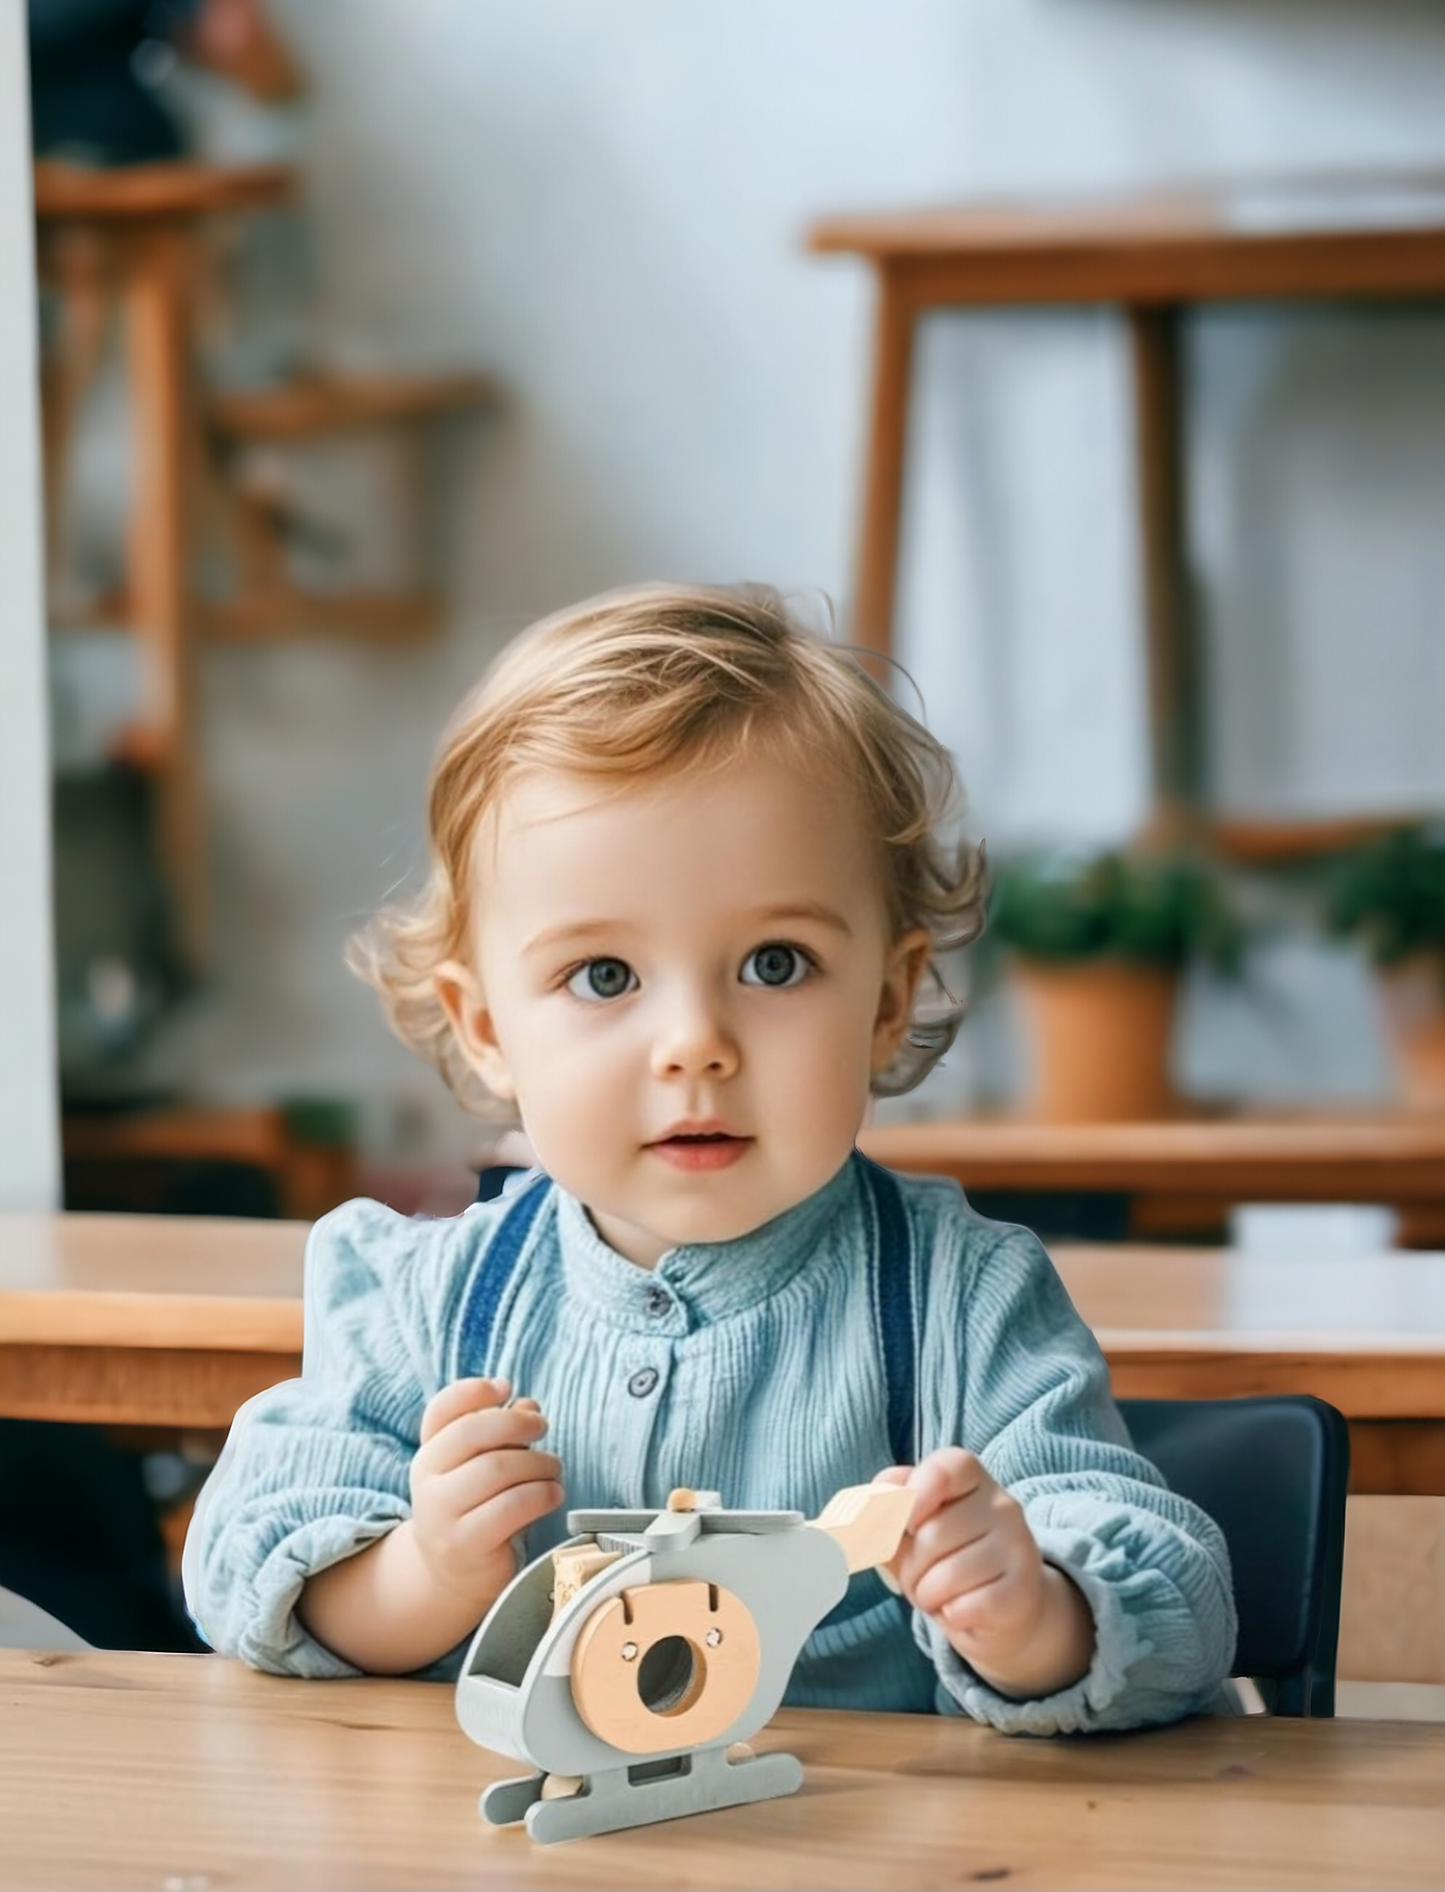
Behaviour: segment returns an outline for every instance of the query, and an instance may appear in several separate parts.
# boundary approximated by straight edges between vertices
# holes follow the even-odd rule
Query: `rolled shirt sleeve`
[[[921,1340],[922,1419],[927,1442],[965,1444],[1020,1504],[1043,1556],[1076,1583],[1093,1612],[1097,1642],[1089,1669],[1076,1683],[1048,1697],[1018,1701],[993,1689],[952,1649],[938,1624],[915,1611],[914,1636],[936,1664],[942,1710],[963,1711],[1006,1732],[1051,1733],[1124,1728],[1166,1721],[1219,1703],[1238,1633],[1228,1555],[1219,1527],[1199,1508],[1167,1488],[1155,1466],[1135,1452],[1109,1390],[1107,1364],[1037,1239],[1026,1230],[1000,1228],[993,1241],[979,1241],[978,1226],[956,1257],[934,1254]]]
[[[411,1514],[409,1476],[426,1399],[438,1376],[395,1316],[392,1278],[402,1220],[373,1202],[353,1202],[317,1222],[308,1242],[305,1271],[305,1337],[302,1376],[257,1394],[238,1413],[223,1453],[200,1496],[185,1545],[183,1579],[187,1604],[202,1636],[218,1650],[275,1673],[331,1677],[357,1672],[307,1633],[295,1614],[302,1587],[311,1576],[361,1549]]]

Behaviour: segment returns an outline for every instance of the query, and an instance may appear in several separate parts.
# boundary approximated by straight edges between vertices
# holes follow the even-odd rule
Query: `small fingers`
[[[914,1601],[923,1576],[938,1562],[1000,1531],[1007,1540],[1015,1516],[1023,1517],[1011,1496],[995,1483],[975,1455],[959,1448],[946,1448],[928,1456],[905,1477],[916,1494],[908,1528],[891,1566],[905,1593]],[[898,1467],[883,1475],[889,1483],[900,1483]]]
[[[541,1480],[514,1485],[469,1512],[461,1522],[461,1529],[466,1538],[476,1533],[488,1547],[499,1545],[518,1535],[562,1505],[565,1500],[565,1490],[559,1480]]]
[[[929,1455],[916,1467],[890,1466],[876,1473],[872,1482],[896,1486],[907,1485],[914,1489],[915,1497],[903,1546],[894,1561],[896,1567],[904,1561],[911,1539],[917,1536],[932,1518],[947,1508],[971,1497],[983,1487],[999,1490],[975,1455],[960,1448],[944,1448]]]
[[[1004,1573],[949,1599],[933,1613],[949,1632],[958,1636],[991,1637],[1007,1626],[1017,1611],[1009,1605],[1009,1599],[1017,1588]]]
[[[420,1431],[420,1443],[424,1445],[445,1427],[464,1414],[503,1406],[511,1394],[510,1382],[504,1379],[468,1378],[455,1381],[444,1387],[428,1402],[423,1414]]]
[[[911,1549],[920,1572],[941,1557],[972,1543],[990,1538],[1006,1545],[1021,1546],[1032,1541],[1021,1507],[1007,1490],[992,1483],[943,1505],[920,1523],[913,1521]]]
[[[428,1477],[444,1475],[474,1459],[504,1450],[526,1450],[543,1437],[549,1427],[541,1413],[509,1407],[462,1414],[420,1448],[413,1461],[413,1473]]]
[[[958,1604],[971,1595],[995,1585],[1011,1573],[1011,1566],[1000,1545],[989,1538],[961,1547],[933,1561],[926,1569],[912,1574],[911,1599],[920,1610],[951,1623]]]
[[[895,1486],[907,1485],[914,1468],[900,1465],[894,1465],[882,1469],[873,1476],[871,1483]]]
[[[930,1453],[911,1473],[908,1481],[917,1493],[909,1530],[916,1533],[926,1520],[946,1505],[969,1498],[982,1489],[994,1487],[994,1482],[976,1455],[962,1448],[946,1447]]]
[[[549,1453],[527,1449],[515,1450],[502,1449],[474,1457],[441,1478],[443,1504],[447,1512],[460,1519],[510,1489],[530,1483],[560,1483],[562,1467],[560,1459]]]

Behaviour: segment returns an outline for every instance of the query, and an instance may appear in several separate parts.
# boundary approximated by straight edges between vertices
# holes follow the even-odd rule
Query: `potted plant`
[[[1410,1108],[1445,1109],[1445,824],[1435,823],[1397,830],[1345,856],[1336,864],[1329,889],[1328,918],[1334,931],[1360,940],[1379,972],[1383,1014],[1397,1069],[1403,1102]]]
[[[1024,1003],[1034,1070],[1030,1114],[1051,1120],[1144,1120],[1177,1113],[1179,1102],[1170,1077],[1170,1047],[1181,969],[1198,953],[1232,970],[1241,955],[1241,930],[1214,871],[1201,857],[1185,851],[1087,851],[1074,848],[1031,854],[1006,863],[996,876],[989,923],[996,943],[1008,951],[1014,983]]]

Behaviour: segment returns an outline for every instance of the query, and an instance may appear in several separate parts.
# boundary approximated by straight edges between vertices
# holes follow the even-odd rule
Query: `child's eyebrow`
[[[563,943],[584,941],[589,938],[610,935],[615,938],[624,927],[620,921],[600,920],[563,922],[542,931],[529,940],[522,948],[523,955],[531,955],[550,950]]]
[[[760,923],[775,923],[793,920],[812,920],[851,938],[853,929],[844,915],[822,902],[812,901],[783,902],[756,910],[751,917]]]
[[[810,920],[850,938],[854,930],[842,913],[820,901],[787,901],[752,910],[748,916],[749,924],[763,926],[802,920]],[[624,921],[599,919],[561,923],[545,929],[526,942],[522,949],[523,956],[533,956],[554,950],[561,944],[581,944],[591,938],[608,937],[615,939],[626,930]]]

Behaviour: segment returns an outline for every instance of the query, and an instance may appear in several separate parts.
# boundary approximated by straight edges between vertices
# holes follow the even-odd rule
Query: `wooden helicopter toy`
[[[755,1755],[743,1744],[775,1714],[805,1639],[844,1595],[850,1573],[883,1565],[894,1555],[910,1516],[913,1494],[905,1487],[870,1485],[842,1489],[811,1522],[798,1511],[727,1511],[715,1492],[674,1491],[665,1509],[573,1511],[570,1540],[526,1566],[497,1600],[475,1634],[458,1681],[455,1706],[462,1729],[478,1744],[530,1763],[535,1773],[495,1783],[481,1796],[480,1814],[497,1826],[522,1821],[538,1843],[587,1836],[795,1792],[802,1783],[802,1764],[790,1753]]]

